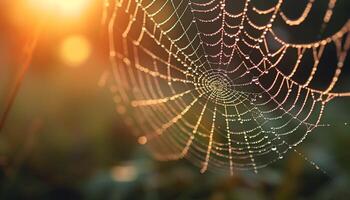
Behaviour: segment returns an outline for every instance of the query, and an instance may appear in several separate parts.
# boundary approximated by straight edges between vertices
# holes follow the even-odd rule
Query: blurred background
[[[141,199],[279,199],[350,199],[350,127],[344,123],[349,122],[350,102],[347,98],[334,101],[327,107],[324,121],[332,126],[316,129],[298,150],[325,170],[327,175],[317,170],[297,154],[293,154],[256,174],[239,172],[233,177],[208,173],[203,175],[187,161],[169,162],[159,162],[154,160],[143,146],[138,145],[136,139],[123,123],[116,111],[117,107],[113,101],[109,86],[104,84],[105,72],[110,66],[104,27],[101,25],[103,5],[102,0],[0,0],[0,113],[5,112],[11,94],[23,69],[23,64],[32,56],[31,62],[5,123],[0,133],[0,199],[56,199],[73,200],[86,199],[90,200]],[[341,8],[336,15],[349,20],[349,1],[342,0]],[[350,85],[348,81],[343,87],[350,89]]]

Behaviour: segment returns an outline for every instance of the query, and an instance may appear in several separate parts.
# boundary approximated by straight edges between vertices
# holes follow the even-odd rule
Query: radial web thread
[[[288,152],[295,152],[307,159],[294,148],[304,141],[309,133],[320,126],[325,107],[334,98],[350,96],[349,92],[339,92],[336,88],[340,80],[350,45],[350,21],[346,19],[343,26],[337,31],[309,42],[293,42],[285,38],[279,28],[282,24],[285,30],[297,29],[313,20],[312,13],[318,0],[309,0],[306,4],[298,3],[303,8],[297,16],[290,16],[287,7],[287,0],[262,1],[258,0],[242,0],[236,1],[220,0],[107,0],[106,4],[109,39],[110,56],[113,68],[115,99],[125,120],[138,136],[141,143],[146,143],[156,158],[163,160],[173,160],[186,158],[199,167],[201,171],[214,170],[234,174],[236,170],[258,170],[282,158]],[[337,1],[329,0],[321,11],[323,19],[318,19],[320,33],[325,31],[333,16]],[[334,63],[328,63],[324,55],[330,48],[334,49]],[[326,66],[329,71],[326,78],[322,71]],[[309,160],[314,167],[319,168],[316,164]],[[315,84],[321,81],[324,85]]]

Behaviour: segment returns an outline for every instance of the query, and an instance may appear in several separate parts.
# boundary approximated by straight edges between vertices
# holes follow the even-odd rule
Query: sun
[[[91,0],[27,0],[28,5],[33,8],[37,11],[42,12],[46,12],[46,13],[62,17],[71,17],[80,16],[84,10],[86,10],[88,6],[91,2]]]

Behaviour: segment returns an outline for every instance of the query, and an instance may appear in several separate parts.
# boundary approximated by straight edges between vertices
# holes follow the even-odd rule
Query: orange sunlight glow
[[[44,13],[61,17],[78,17],[82,15],[83,11],[85,11],[88,7],[91,2],[91,0],[26,0],[28,5],[32,8],[41,13],[46,12]]]
[[[80,66],[82,64],[87,61],[90,56],[91,52],[91,46],[90,42],[86,39],[86,37],[79,35],[75,35],[65,38],[61,44],[60,49],[60,56],[62,60],[67,66],[76,67]]]

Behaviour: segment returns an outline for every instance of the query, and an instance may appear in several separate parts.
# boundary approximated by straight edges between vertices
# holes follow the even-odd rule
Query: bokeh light
[[[138,143],[142,145],[145,145],[147,142],[147,137],[143,136],[142,136],[138,138]]]
[[[64,39],[61,44],[60,49],[60,56],[62,60],[66,65],[74,67],[80,66],[82,64],[87,61],[87,60],[90,56],[91,52],[91,45],[87,38],[81,35],[73,35]]]
[[[113,179],[117,182],[130,182],[134,181],[137,177],[138,175],[138,171],[135,165],[131,164],[125,164],[118,166],[113,167],[111,171],[111,175]]]

